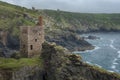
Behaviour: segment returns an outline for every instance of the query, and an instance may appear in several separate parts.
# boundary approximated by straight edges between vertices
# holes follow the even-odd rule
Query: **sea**
[[[104,33],[93,33],[83,34],[79,36],[83,36],[85,37],[90,35],[98,37],[100,37],[100,39],[92,39],[94,40],[86,39],[89,43],[90,43],[95,46],[95,49],[91,50],[81,51],[77,51],[73,52],[76,54],[80,54],[82,56],[83,60],[84,61],[89,64],[95,65],[99,67],[103,68],[111,72],[115,72],[120,73],[120,32],[108,32]]]

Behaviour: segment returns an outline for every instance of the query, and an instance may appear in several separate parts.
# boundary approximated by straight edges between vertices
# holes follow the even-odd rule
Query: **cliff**
[[[44,62],[44,67],[46,72],[45,73],[45,80],[120,80],[120,74],[116,74],[116,73],[109,72],[96,66],[90,65],[82,61],[82,59],[80,55],[73,54],[69,52],[69,51],[64,48],[60,46],[52,45],[46,43],[44,44],[43,45],[43,49],[41,57],[42,55]]]
[[[28,9],[27,8],[14,5],[13,5],[3,2],[0,1],[0,32],[8,31],[6,32],[8,32],[8,36],[4,38],[7,39],[6,42],[0,42],[0,47],[1,45],[2,52],[7,51],[3,49],[5,48],[8,47],[8,51],[10,49],[14,50],[18,50],[20,45],[19,44],[20,39],[19,41],[20,30],[20,26],[26,26],[30,25],[33,26],[37,23],[38,17],[39,15],[43,16],[44,20],[44,25],[45,25],[44,27],[46,35],[45,37],[47,41],[52,42],[56,42],[57,44],[65,47],[72,51],[77,50],[77,49],[78,48],[83,47],[82,49],[78,49],[79,50],[93,49],[94,47],[86,41],[85,40],[76,38],[75,36],[77,36],[76,32],[73,32],[69,30],[69,29],[65,27],[67,26],[62,26],[62,25],[57,26],[57,24],[56,20],[51,17],[52,16],[47,15],[44,11],[40,10],[36,10]],[[3,44],[5,44],[7,45],[3,47]],[[65,29],[62,28],[64,27]],[[0,37],[2,37],[1,35]]]
[[[8,31],[9,34],[8,38],[9,36],[8,42],[10,43],[6,46],[10,49],[16,49],[16,46],[18,50],[19,48],[19,40],[20,26],[33,25],[37,22],[37,19],[39,15],[42,15],[44,18],[45,31],[46,35],[45,37],[47,41],[52,42],[57,42],[55,43],[62,46],[72,51],[75,50],[80,50],[93,49],[93,46],[81,38],[79,39],[75,37],[79,35],[79,33],[89,32],[100,31],[104,32],[103,31],[107,32],[108,31],[120,31],[120,14],[97,14],[83,13],[67,12],[59,10],[45,10],[27,9],[27,8],[9,4],[0,1],[0,30],[4,31]],[[0,43],[2,47],[3,44],[4,43]]]
[[[102,13],[104,14],[96,13],[81,13],[69,12],[57,10],[58,11],[54,10],[43,10],[43,11],[46,16],[47,20],[51,20],[53,22],[48,21],[50,25],[50,22],[52,26],[52,24],[54,25],[50,28],[54,29],[52,27],[59,29],[68,30],[68,31],[81,33],[86,32],[102,31],[120,31],[120,16],[119,12],[118,14],[112,13],[106,14]]]
[[[10,59],[0,58],[0,80],[120,80],[120,74],[109,72],[96,66],[90,65],[82,61],[82,59],[80,55],[73,54],[67,50],[67,49],[60,46],[55,46],[57,45],[53,44],[44,43],[43,46],[41,57],[37,58],[32,58],[28,59],[24,58],[18,59]]]
[[[6,59],[4,58],[0,58],[0,80],[43,80],[43,68],[42,64],[43,64],[41,59],[39,58],[25,59],[26,58],[22,59],[24,58],[18,60],[14,59],[10,58],[12,59],[8,58]]]

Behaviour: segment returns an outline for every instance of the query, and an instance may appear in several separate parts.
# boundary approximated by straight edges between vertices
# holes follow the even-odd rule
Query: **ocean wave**
[[[116,66],[114,65],[111,66],[112,69],[116,69]]]
[[[100,67],[98,68],[102,68],[103,67],[97,64],[95,64],[93,65]]]
[[[120,71],[116,69],[116,65],[112,65],[111,67],[115,72],[119,72]]]
[[[119,63],[115,62],[112,64],[116,65]]]
[[[114,40],[109,40],[111,41],[110,46],[111,48],[116,50],[118,49],[113,46]]]
[[[86,61],[86,63],[97,66],[97,67],[101,68],[103,67],[97,64],[94,64],[90,62]]]
[[[113,64],[116,65],[119,63],[115,62],[119,59],[115,58],[113,61]]]
[[[118,53],[118,58],[120,58],[120,51],[116,52]]]
[[[93,63],[86,61],[86,63],[91,64]]]
[[[93,52],[101,48],[98,46],[94,46],[96,47],[92,50],[88,50],[82,51],[77,51],[77,53],[82,53]]]
[[[101,48],[99,46],[95,46],[95,49],[92,50],[88,50],[88,52],[92,52],[97,50]]]
[[[114,42],[114,40],[110,40],[111,42],[112,45]]]
[[[110,45],[111,48],[115,50],[118,50],[112,45]]]
[[[116,68],[119,63],[117,63],[118,58],[120,58],[120,51],[116,52],[119,53],[118,57],[113,60],[113,65],[111,67],[115,72],[119,72],[120,71],[116,69]]]

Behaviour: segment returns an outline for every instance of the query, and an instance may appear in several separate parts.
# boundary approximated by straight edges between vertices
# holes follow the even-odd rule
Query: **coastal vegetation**
[[[72,51],[76,50],[80,50],[93,49],[93,46],[84,40],[80,38],[78,38],[78,34],[81,33],[87,32],[104,31],[120,31],[120,14],[108,14],[88,13],[84,13],[68,12],[59,10],[40,10],[33,8],[35,9],[28,9],[24,7],[20,7],[15,5],[13,5],[3,2],[0,1],[0,30],[4,30],[9,31],[9,35],[17,41],[18,41],[19,38],[20,32],[20,26],[30,26],[28,25],[34,26],[37,22],[38,16],[43,16],[44,20],[45,39],[50,42],[54,42],[59,45],[63,46]],[[19,45],[19,42],[15,43]],[[82,47],[82,49],[79,49],[79,47]],[[75,40],[77,41],[74,41]]]
[[[38,58],[23,58],[19,59],[9,58],[0,58],[0,70],[16,70],[21,68],[25,66],[36,66],[43,67],[42,64],[42,59]]]

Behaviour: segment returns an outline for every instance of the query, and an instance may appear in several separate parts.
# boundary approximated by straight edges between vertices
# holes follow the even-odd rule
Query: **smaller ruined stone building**
[[[44,31],[42,21],[42,17],[39,17],[39,21],[37,25],[35,27],[29,26],[24,26],[20,27],[20,33],[21,31],[20,36],[20,51],[23,57],[32,57],[40,55],[41,50],[42,48],[42,44],[44,41]]]

